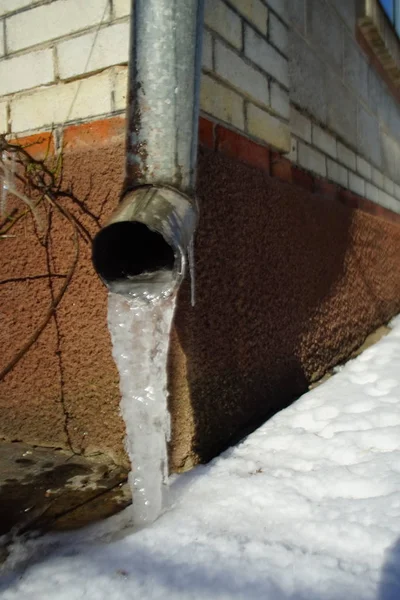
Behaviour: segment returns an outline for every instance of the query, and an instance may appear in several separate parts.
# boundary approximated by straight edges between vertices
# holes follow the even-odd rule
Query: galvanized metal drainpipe
[[[196,176],[197,138],[199,106],[199,86],[201,70],[201,44],[203,24],[203,0],[132,0],[131,39],[129,70],[127,118],[126,169],[124,189],[119,206],[105,227],[96,235],[93,245],[93,263],[100,277],[110,290],[128,295],[146,294],[150,295],[169,294],[179,285],[183,277],[188,247],[191,242],[197,222],[197,211],[194,195]]]

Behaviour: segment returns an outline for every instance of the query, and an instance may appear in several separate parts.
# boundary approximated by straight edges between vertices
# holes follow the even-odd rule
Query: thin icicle
[[[5,178],[3,178],[2,181],[1,189],[0,208],[0,216],[5,218],[6,214],[7,206],[8,186]]]
[[[4,151],[1,158],[3,174],[3,179],[1,189],[0,212],[0,216],[4,217],[6,215],[8,194],[10,188],[13,184],[14,177],[15,171],[15,156],[10,157],[8,153]]]

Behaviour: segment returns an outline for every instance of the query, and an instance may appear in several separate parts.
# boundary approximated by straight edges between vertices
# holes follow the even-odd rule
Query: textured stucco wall
[[[172,464],[174,469],[185,468],[214,455],[240,434],[305,391],[309,382],[349,354],[371,330],[400,310],[400,226],[352,209],[324,197],[270,177],[265,172],[202,148],[199,166],[199,197],[201,219],[196,241],[197,300],[195,308],[190,307],[188,281],[181,288],[170,353],[170,401],[173,420]],[[106,292],[92,270],[89,245],[81,244],[79,267],[64,300],[42,337],[0,386],[0,436],[48,445],[66,446],[68,437],[75,451],[104,451],[119,461],[124,460],[122,440],[124,429],[118,413],[118,378],[112,359],[106,323]],[[30,218],[14,230],[15,237],[1,241],[0,281],[18,279],[0,285],[2,364],[18,349],[46,310],[51,297],[47,279],[25,279],[46,272],[46,250],[35,233]],[[91,214],[80,218],[93,234],[97,228],[95,216],[103,223],[117,201],[123,170],[123,137],[113,144],[110,134],[102,146],[88,137],[87,143],[64,152],[65,181],[73,180],[76,197],[84,199]],[[71,231],[61,216],[54,215],[48,256],[53,273],[66,273],[73,250]],[[56,289],[62,280],[52,279]]]

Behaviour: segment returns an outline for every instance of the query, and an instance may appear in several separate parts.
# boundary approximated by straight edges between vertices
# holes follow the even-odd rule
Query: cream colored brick
[[[378,203],[388,209],[394,211],[392,212],[400,213],[400,202],[390,195],[385,192],[380,190],[379,193],[379,198]]]
[[[265,35],[267,34],[268,14],[268,10],[266,6],[259,0],[230,0],[231,4],[235,6],[236,9],[254,25],[259,31]]]
[[[114,94],[115,110],[122,110],[126,109],[127,103],[128,76],[128,67],[116,67],[116,73],[114,85]]]
[[[200,108],[205,112],[229,124],[233,125],[240,130],[244,130],[244,102],[242,98],[234,92],[207,75],[203,75],[201,80],[200,101]]]
[[[321,150],[325,153],[334,158],[337,158],[336,140],[334,137],[322,129],[318,126],[314,124],[312,130],[312,142],[314,146]]]
[[[250,103],[247,108],[247,121],[248,131],[251,135],[260,139],[266,142],[277,149],[285,152],[289,152],[291,148],[291,140],[289,126],[270,114],[263,110],[262,110]]]
[[[338,160],[350,169],[356,171],[356,157],[355,153],[341,143],[337,141],[337,156]]]
[[[374,168],[372,168],[372,181],[374,184],[375,185],[380,188],[383,188],[383,174],[378,170]]]
[[[0,0],[0,15],[5,15],[3,14],[9,13],[28,6],[37,0]]]
[[[348,173],[347,169],[335,161],[334,161],[329,158],[327,160],[327,170],[328,178],[338,184],[346,188],[348,187]]]
[[[131,0],[113,0],[114,14],[115,18],[120,18],[126,16],[130,14],[131,4]]]
[[[213,57],[212,59],[213,50],[212,46],[213,42],[211,34],[205,30],[203,33],[202,59],[202,67],[211,71],[213,67]]]
[[[216,73],[234,87],[255,100],[262,105],[269,106],[269,89],[267,77],[252,67],[234,52],[217,40],[215,40],[215,58],[216,62],[215,69]]]
[[[288,121],[290,117],[290,106],[289,93],[275,82],[272,80],[270,93],[271,95],[271,108],[282,117]]]
[[[380,191],[377,187],[372,184],[368,182],[366,182],[365,191],[366,198],[372,201],[379,203],[379,199]]]
[[[245,25],[245,47],[244,49],[246,57],[250,59],[255,64],[287,88],[289,87],[288,60],[281,55],[274,47],[269,44],[251,28]]]
[[[275,15],[271,13],[270,15],[269,28],[269,41],[282,52],[287,55],[288,45],[288,29]]]
[[[301,166],[305,169],[316,173],[324,177],[326,176],[326,157],[321,153],[313,148],[306,145],[299,141],[298,148],[298,161]]]
[[[355,193],[361,196],[365,196],[365,183],[364,179],[355,174],[356,173],[349,172],[349,189]]]
[[[4,22],[0,21],[0,57],[4,55],[5,51],[4,29],[3,23]]]
[[[285,156],[292,162],[297,164],[298,156],[298,141],[295,137],[291,137],[291,145],[289,153]]]
[[[286,20],[288,19],[288,15],[287,4],[284,0],[268,0],[268,4],[270,8],[280,15],[282,19]],[[299,2],[302,0],[289,0],[290,3]]]
[[[0,61],[0,95],[4,95],[50,83],[54,80],[53,56],[51,48],[50,49],[24,54],[20,56],[8,59],[4,59]]]
[[[356,162],[357,168],[357,172],[363,177],[368,180],[371,180],[372,174],[371,165],[361,157],[357,155]]]
[[[206,0],[205,9],[205,21],[206,25],[222,36],[225,40],[238,49],[242,49],[242,23],[240,17],[220,0]]]
[[[0,102],[0,133],[3,134],[7,132],[8,128],[8,123],[7,106],[7,102]]]
[[[57,48],[58,55],[59,75],[61,79],[67,79],[84,73],[88,73],[105,68],[109,66],[120,64],[128,61],[129,35],[129,23],[119,23],[100,30],[96,36],[95,32],[83,35],[66,41],[59,44]],[[90,58],[88,65],[87,63],[89,54]]]
[[[49,4],[45,4],[17,14],[6,20],[7,47],[9,52],[15,51],[67,35],[98,24],[103,17],[105,5],[104,1],[94,0],[57,0]],[[104,19],[108,19],[109,13],[107,7]]]
[[[305,116],[299,112],[292,106],[290,112],[290,124],[291,130],[293,134],[307,142],[311,143],[311,136],[312,124],[310,120]]]
[[[384,176],[383,179],[383,189],[391,196],[395,195],[394,194],[394,185],[393,181],[386,176]]]
[[[63,83],[18,96],[11,100],[11,128],[13,133],[17,132],[49,127],[53,124],[62,124],[65,120],[69,121],[91,117],[111,112],[111,74],[108,72],[65,84]]]

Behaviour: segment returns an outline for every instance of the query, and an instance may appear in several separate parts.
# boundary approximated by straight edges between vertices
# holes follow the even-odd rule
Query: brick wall
[[[201,98],[201,109],[204,114],[240,133],[285,154],[300,167],[395,211],[400,213],[400,113],[399,104],[357,41],[356,0],[206,0]],[[0,130],[14,135],[60,127],[65,124],[125,113],[126,99],[130,0],[0,0]]]
[[[0,63],[0,130],[15,133],[48,129],[66,122],[74,122],[125,111],[125,80],[120,76],[125,74],[127,61],[129,32],[129,0],[84,0],[56,0],[52,1],[18,0],[0,0],[0,31],[4,31],[4,39],[0,49],[1,56]]]
[[[398,168],[400,160],[400,106],[398,100],[378,71],[372,55],[365,51],[359,42],[358,19],[363,8],[363,1],[351,0],[270,0],[270,4],[280,8],[280,16],[290,25],[289,44],[289,64],[290,84],[292,149],[291,158],[304,168],[309,169],[359,194],[396,212],[400,212],[400,172]]]
[[[220,0],[206,0],[203,75],[201,91],[201,107],[204,112],[230,125],[251,137],[265,142],[283,152],[288,152],[290,148],[289,118],[290,114],[289,97],[289,76],[287,52],[288,28],[268,7],[262,0],[231,0],[227,3]]]

